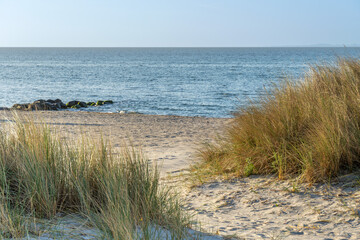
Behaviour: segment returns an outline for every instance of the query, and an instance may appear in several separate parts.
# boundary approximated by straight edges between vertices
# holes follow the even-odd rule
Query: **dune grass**
[[[179,239],[186,235],[185,227],[189,222],[189,217],[181,210],[178,197],[167,188],[159,184],[159,175],[156,167],[152,167],[140,153],[132,149],[125,149],[118,155],[111,154],[111,150],[104,141],[95,142],[85,138],[77,142],[62,139],[47,126],[18,119],[7,128],[0,129],[0,238],[15,238],[24,237],[30,229],[29,221],[33,223],[35,218],[50,219],[58,213],[77,213],[90,220],[92,224],[102,231],[104,239],[156,239],[164,227],[170,232],[169,239]]]
[[[360,167],[360,59],[340,59],[334,64],[315,65],[304,78],[298,81],[288,80],[261,100],[260,104],[253,104],[246,108],[238,110],[231,125],[227,128],[225,136],[217,141],[217,143],[204,146],[199,153],[204,162],[196,168],[203,171],[207,170],[211,175],[244,176],[255,174],[277,174],[280,179],[297,176],[302,180],[311,182],[330,179],[343,173],[350,172]]]

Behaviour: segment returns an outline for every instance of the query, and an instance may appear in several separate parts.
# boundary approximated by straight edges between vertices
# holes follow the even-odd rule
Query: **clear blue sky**
[[[147,47],[244,47],[304,45],[323,44],[360,44],[360,0],[175,0],[0,0],[0,47]]]

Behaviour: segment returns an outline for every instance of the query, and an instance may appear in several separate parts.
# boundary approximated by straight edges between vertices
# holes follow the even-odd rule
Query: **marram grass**
[[[231,125],[226,130],[225,137],[212,144],[203,147],[199,152],[203,162],[198,168],[203,174],[205,169],[213,175],[242,176],[253,174],[277,174],[280,179],[297,176],[303,180],[311,182],[330,179],[344,173],[354,171],[360,167],[360,59],[338,59],[337,63],[333,65],[314,66],[304,78],[299,81],[288,80],[265,97],[259,104],[238,110]]]
[[[185,226],[189,224],[189,217],[181,210],[178,198],[167,188],[159,184],[159,175],[156,167],[152,167],[141,154],[131,149],[125,149],[118,155],[112,155],[104,141],[92,142],[85,138],[78,142],[64,140],[46,126],[42,124],[35,124],[28,120],[17,120],[6,128],[0,129],[0,238],[15,238],[24,237],[28,232],[30,219],[39,218],[52,218],[58,213],[80,213],[103,232],[103,239],[155,239],[163,227],[169,230],[171,239],[180,239],[186,235]]]

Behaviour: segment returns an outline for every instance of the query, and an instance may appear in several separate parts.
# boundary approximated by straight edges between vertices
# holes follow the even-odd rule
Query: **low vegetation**
[[[80,214],[101,231],[104,239],[154,239],[161,235],[162,227],[171,233],[170,239],[181,239],[185,234],[185,227],[189,222],[188,216],[182,212],[177,196],[159,184],[159,176],[157,170],[152,168],[142,155],[133,150],[127,149],[118,155],[111,154],[111,150],[104,141],[92,142],[84,138],[80,142],[65,141],[46,126],[17,120],[8,127],[0,129],[0,238],[18,238],[23,237],[31,231],[31,224],[38,218],[49,219],[60,213],[76,213]]]
[[[205,169],[213,175],[242,176],[253,174],[277,174],[280,179],[288,177],[298,176],[300,179],[311,182],[330,179],[346,172],[351,172],[360,167],[360,59],[338,59],[337,63],[312,67],[310,72],[303,79],[296,81],[288,80],[265,97],[257,104],[241,109],[236,113],[232,124],[228,127],[225,137],[212,144],[206,146],[199,151],[204,163],[197,170]]]

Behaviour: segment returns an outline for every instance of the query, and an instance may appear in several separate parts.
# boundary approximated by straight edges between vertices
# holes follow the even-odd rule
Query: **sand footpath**
[[[273,176],[253,176],[228,182],[224,181],[216,181],[192,188],[180,175],[171,181],[177,185],[183,196],[185,209],[195,214],[195,218],[201,221],[200,227],[205,231],[236,239],[360,239],[360,173],[342,177],[331,183],[310,185],[298,183],[294,180],[280,181]],[[115,151],[125,144],[131,144],[135,147],[141,147],[148,157],[159,164],[161,173],[165,180],[170,176],[185,172],[195,160],[196,149],[200,143],[212,140],[217,134],[221,134],[224,128],[231,120],[198,117],[159,116],[136,114],[98,113],[60,111],[58,112],[20,112],[19,114],[27,116],[33,116],[36,122],[45,122],[51,126],[55,126],[58,132],[68,137],[79,137],[81,132],[97,139],[101,135],[110,140]],[[5,124],[10,117],[9,112],[4,112],[0,119],[0,124]]]

